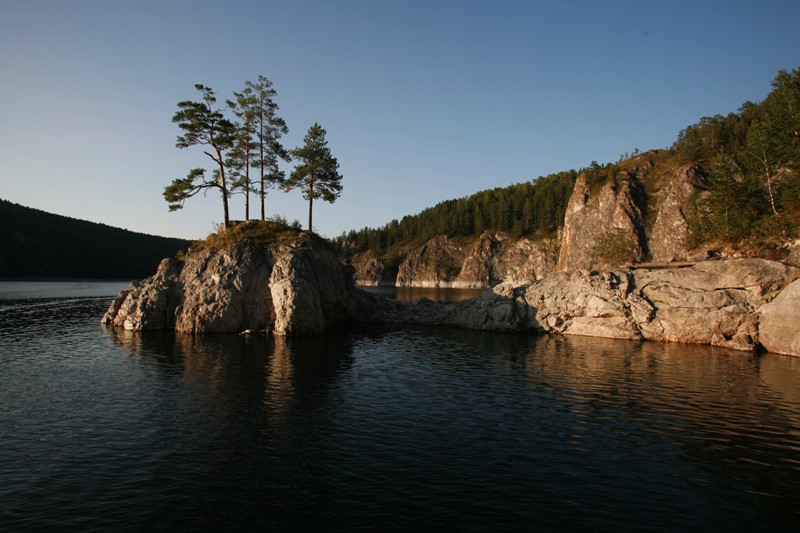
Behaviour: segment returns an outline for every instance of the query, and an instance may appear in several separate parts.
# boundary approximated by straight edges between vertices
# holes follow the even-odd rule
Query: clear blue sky
[[[680,130],[703,116],[736,111],[745,100],[763,100],[778,69],[800,67],[800,1],[439,1],[433,0],[373,1],[235,1],[0,0],[0,198],[51,212],[148,233],[189,238],[203,238],[223,216],[218,195],[191,199],[181,211],[169,213],[161,191],[171,180],[209,162],[200,148],[175,149],[178,128],[170,121],[179,100],[196,99],[195,82],[213,87],[221,102],[261,73],[274,82],[281,114],[291,128],[284,144],[296,147],[315,120],[324,127],[344,178],[342,196],[335,204],[315,203],[314,219],[317,232],[332,237],[351,229],[378,226],[446,200],[564,170],[617,160],[621,153],[670,146]],[[298,191],[270,193],[266,211],[306,222],[307,205]],[[232,219],[244,218],[243,199],[232,199]]]

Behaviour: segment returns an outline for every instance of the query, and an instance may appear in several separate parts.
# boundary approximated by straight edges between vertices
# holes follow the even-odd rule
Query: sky
[[[800,1],[690,1],[332,0],[244,1],[0,0],[0,198],[28,207],[145,233],[191,239],[203,238],[223,220],[222,202],[217,192],[187,200],[184,209],[169,213],[163,188],[195,167],[213,168],[200,147],[175,148],[179,129],[171,120],[179,101],[197,99],[196,82],[213,88],[220,104],[262,74],[273,82],[280,114],[291,131],[281,139],[287,148],[300,146],[309,127],[316,122],[326,129],[329,146],[343,176],[341,197],[333,204],[314,202],[315,231],[330,238],[363,226],[378,227],[447,200],[565,170],[618,160],[621,154],[671,146],[680,130],[706,116],[736,112],[743,102],[763,100],[778,69],[800,68]],[[306,223],[308,205],[299,191],[271,190],[267,196],[266,213]],[[244,219],[244,198],[231,198],[231,219]]]

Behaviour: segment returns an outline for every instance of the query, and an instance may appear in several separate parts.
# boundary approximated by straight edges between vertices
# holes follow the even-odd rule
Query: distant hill
[[[23,206],[0,199],[0,278],[71,278],[94,279],[140,279],[153,274],[161,259],[174,256],[179,250],[188,248],[192,241],[147,235],[105,225],[53,214]]]

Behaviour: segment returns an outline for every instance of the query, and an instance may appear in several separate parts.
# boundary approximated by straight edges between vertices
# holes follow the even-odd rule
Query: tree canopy
[[[176,146],[182,149],[197,145],[206,146],[212,151],[204,150],[204,152],[216,165],[217,176],[211,179],[206,178],[204,168],[193,168],[185,178],[177,178],[166,188],[163,193],[171,211],[181,209],[186,199],[210,188],[218,189],[222,198],[225,227],[230,223],[228,200],[230,192],[225,173],[226,167],[225,152],[234,146],[236,138],[236,128],[232,122],[225,118],[221,111],[213,108],[216,102],[216,97],[212,89],[201,84],[196,84],[194,88],[202,94],[202,101],[182,101],[177,104],[179,109],[174,115],[172,121],[177,124],[184,134],[178,136]]]
[[[332,156],[325,137],[328,132],[316,123],[310,127],[304,139],[304,145],[291,151],[292,157],[298,160],[298,164],[285,183],[286,190],[291,190],[297,188],[301,189],[304,199],[309,200],[309,209],[308,230],[313,232],[313,200],[320,199],[332,203],[339,197],[342,190],[341,181],[342,177],[338,172],[338,163],[336,158]]]
[[[181,209],[187,199],[210,189],[218,189],[222,199],[225,228],[230,224],[229,198],[233,192],[242,192],[245,197],[245,220],[250,219],[250,193],[258,192],[261,202],[261,219],[265,219],[265,203],[266,187],[284,182],[284,173],[278,167],[278,160],[289,160],[289,155],[279,141],[280,136],[288,132],[286,124],[277,114],[278,107],[274,100],[276,93],[270,81],[264,76],[259,76],[257,82],[246,82],[243,92],[234,92],[234,100],[226,100],[227,107],[236,118],[232,121],[225,117],[223,110],[215,108],[216,98],[213,89],[197,83],[195,87],[201,94],[201,101],[182,101],[177,104],[178,108],[172,119],[182,131],[176,142],[177,148],[187,148],[198,145],[206,147],[203,153],[214,162],[214,170],[211,177],[206,175],[206,170],[200,167],[191,169],[185,178],[178,178],[165,188],[163,194],[171,211]],[[260,187],[256,188],[251,172],[256,169]]]
[[[745,102],[737,113],[701,118],[699,122],[681,131],[673,147],[681,155],[699,164],[708,176],[707,191],[696,198],[696,207],[692,220],[693,237],[698,244],[712,239],[747,240],[758,245],[796,235],[800,232],[800,69],[790,71],[780,70],[772,82],[772,90],[761,103]]]

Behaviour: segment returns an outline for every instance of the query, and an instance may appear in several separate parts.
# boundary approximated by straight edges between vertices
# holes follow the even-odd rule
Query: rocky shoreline
[[[169,329],[184,333],[234,333],[262,331],[278,335],[316,334],[346,322],[378,322],[446,325],[493,331],[533,331],[545,333],[704,344],[740,350],[764,350],[800,356],[800,341],[797,330],[800,295],[800,269],[764,259],[744,259],[702,262],[680,269],[651,269],[579,270],[553,273],[535,281],[502,283],[469,300],[458,302],[403,302],[368,293],[354,286],[352,269],[340,263],[334,252],[302,233],[279,244],[238,243],[218,249],[208,249],[188,254],[184,260],[164,259],[154,277],[133,284],[116,298],[101,321],[107,325],[135,331]]]

